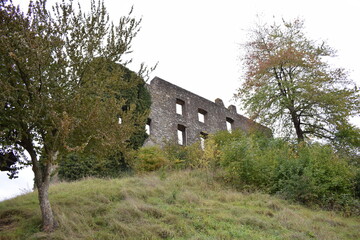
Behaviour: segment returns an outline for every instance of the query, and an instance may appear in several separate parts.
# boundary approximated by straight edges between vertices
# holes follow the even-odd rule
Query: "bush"
[[[326,207],[333,208],[341,199],[342,203],[345,197],[352,198],[354,172],[345,160],[336,155],[330,146],[317,144],[309,145],[301,144],[291,158],[279,163],[275,178],[275,182],[273,192],[279,193],[289,199],[295,200],[307,204],[315,203]]]
[[[225,179],[233,184],[238,188],[257,189],[267,190],[273,183],[274,172],[280,159],[285,157],[289,154],[287,146],[284,141],[271,139],[265,136],[253,134],[251,135],[247,135],[243,134],[242,136],[238,135],[233,142],[228,143],[221,148],[220,166],[225,170]]]
[[[164,152],[166,156],[169,161],[169,167],[176,169],[199,168],[203,167],[202,159],[203,157],[203,151],[200,146],[200,142],[197,142],[193,144],[188,146],[183,146],[176,144],[170,143],[166,143],[163,149]]]
[[[355,173],[354,184],[354,194],[356,198],[360,199],[360,170],[358,167],[356,174]]]
[[[354,167],[349,165],[346,159],[335,153],[331,146],[318,144],[291,144],[283,140],[270,138],[257,133],[253,134],[247,134],[236,132],[232,134],[223,132],[212,136],[220,153],[219,165],[223,170],[225,180],[233,185],[237,188],[251,190],[262,190],[269,193],[278,194],[285,198],[303,203],[309,205],[316,204],[328,209],[340,209],[347,212],[351,211],[355,211],[359,212],[359,201],[354,198],[358,197],[360,186],[359,182],[360,176],[355,174]]]
[[[102,157],[102,158],[87,154],[75,153],[70,153],[63,157],[62,158],[59,164],[58,172],[60,180],[64,180],[71,181],[78,180],[82,178],[91,176],[100,177],[115,177],[119,176],[121,172],[126,171],[129,169],[127,164],[125,163],[124,158],[122,154],[115,155],[110,157]]]
[[[201,168],[216,170],[220,167],[220,156],[221,150],[220,152],[219,146],[216,142],[212,134],[205,141],[205,145],[198,163],[198,167]]]
[[[185,153],[186,152],[185,158],[183,163],[183,167],[186,168],[194,169],[201,168],[206,168],[208,167],[208,163],[204,160],[203,155],[204,151],[201,149],[200,142],[197,142],[193,144],[188,146],[185,146],[184,149]]]
[[[177,169],[183,169],[187,168],[189,160],[189,156],[188,149],[184,146],[183,146],[169,142],[167,142],[163,148],[164,153],[166,157],[169,161],[169,167]]]
[[[241,140],[247,136],[249,134],[247,134],[242,131],[237,129],[237,130],[232,131],[231,133],[227,131],[220,131],[215,134],[210,136],[211,139],[213,139],[214,143],[220,148],[224,146],[226,146],[236,141]]]
[[[148,172],[157,170],[168,165],[168,161],[164,153],[159,147],[155,146],[150,146],[152,147],[144,147],[139,149],[137,154],[132,164],[133,168],[136,172]]]

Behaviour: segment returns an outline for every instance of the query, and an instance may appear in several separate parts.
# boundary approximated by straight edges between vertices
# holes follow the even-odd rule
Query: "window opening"
[[[227,117],[226,120],[226,125],[227,131],[231,133],[233,129],[233,124],[234,120],[230,118]]]
[[[207,138],[208,134],[207,134],[203,132],[201,132],[200,135],[200,146],[203,151],[205,148],[205,141]]]
[[[203,123],[205,123],[206,119],[207,112],[206,111],[202,109],[198,109],[198,120]]]
[[[186,145],[186,132],[185,128],[186,130],[185,126],[179,124],[178,126],[177,133],[178,140],[178,144],[184,146]]]
[[[150,135],[151,131],[151,119],[147,119],[147,122],[145,128],[147,134]]]
[[[185,102],[183,100],[177,99],[176,100],[176,113],[180,115],[183,115],[184,111],[184,106]]]

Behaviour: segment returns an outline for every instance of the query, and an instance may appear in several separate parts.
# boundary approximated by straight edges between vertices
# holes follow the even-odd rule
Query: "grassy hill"
[[[101,179],[87,179],[76,182],[53,185],[50,192],[50,199],[60,227],[53,233],[47,234],[40,232],[40,226],[41,222],[36,193],[27,194],[0,203],[0,239],[152,239],[360,239],[360,217],[343,217],[337,213],[309,209],[262,193],[242,193],[225,187],[209,174],[202,171],[179,171],[171,173],[154,173],[148,175],[107,180]]]

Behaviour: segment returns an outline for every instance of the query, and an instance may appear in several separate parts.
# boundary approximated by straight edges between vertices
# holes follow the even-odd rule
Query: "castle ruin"
[[[207,135],[222,130],[226,130],[231,131],[235,129],[240,129],[247,132],[253,129],[259,129],[263,131],[269,132],[269,129],[237,113],[235,105],[230,105],[227,109],[224,105],[221,99],[217,99],[213,102],[155,76],[148,86],[152,101],[151,110],[147,125],[147,131],[150,137],[145,141],[145,146],[154,145],[162,145],[166,142],[170,141],[179,143],[181,145],[189,145],[195,142],[204,140]]]

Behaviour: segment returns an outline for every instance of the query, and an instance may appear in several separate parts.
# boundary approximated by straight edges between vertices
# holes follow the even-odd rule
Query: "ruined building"
[[[238,128],[247,132],[254,128],[269,132],[269,129],[237,113],[235,105],[230,105],[227,109],[224,105],[221,99],[217,99],[213,102],[206,99],[157,77],[155,77],[148,86],[152,99],[151,112],[148,120],[147,131],[150,136],[145,143],[145,145],[161,145],[167,141],[177,142],[181,145],[188,145],[205,138],[209,134],[222,130],[226,130],[230,131]]]

